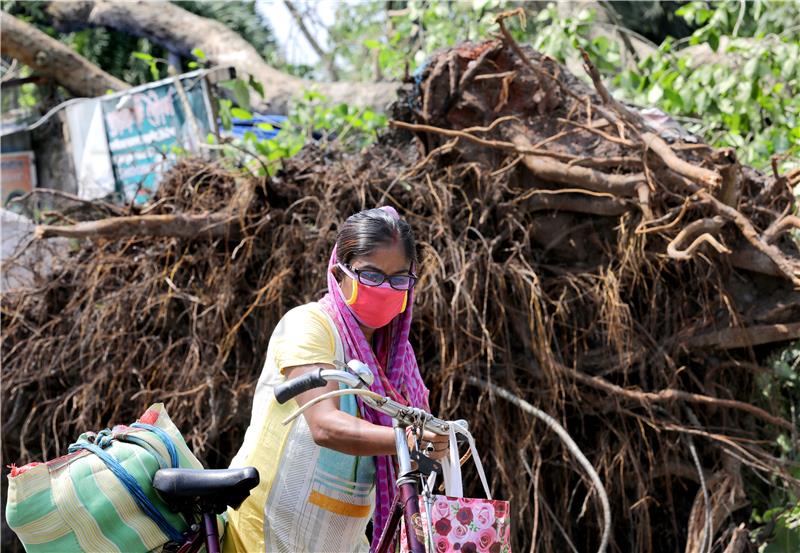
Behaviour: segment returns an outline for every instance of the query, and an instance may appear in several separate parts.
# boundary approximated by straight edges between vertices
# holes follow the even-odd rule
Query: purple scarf
[[[319,302],[334,322],[344,347],[345,360],[357,359],[367,364],[375,376],[371,390],[381,395],[395,397],[398,393],[410,405],[428,410],[428,391],[421,378],[413,349],[408,340],[412,316],[413,290],[409,290],[409,295],[405,311],[396,317],[386,326],[375,331],[376,356],[345,301],[340,287],[334,276],[333,269],[337,261],[337,251],[335,246],[329,262],[327,276],[328,292]],[[389,456],[376,456],[376,507],[373,519],[373,551],[388,521],[391,506],[396,490],[394,460]],[[392,418],[364,406],[359,398],[359,407],[362,417],[373,424],[392,427]],[[382,369],[378,359],[385,359],[388,365]]]

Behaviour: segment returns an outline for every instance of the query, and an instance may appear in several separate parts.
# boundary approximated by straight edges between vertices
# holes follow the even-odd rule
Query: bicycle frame
[[[409,548],[414,553],[426,553],[426,547],[415,530],[423,530],[418,500],[417,481],[413,475],[414,471],[411,464],[411,460],[406,440],[405,428],[396,424],[394,428],[399,470],[397,482],[398,492],[392,504],[389,522],[386,526],[376,549],[376,553],[389,553],[393,541],[398,532],[398,528],[401,517],[405,517],[405,523]]]
[[[204,545],[207,553],[221,553],[221,543],[216,521],[216,516],[212,513],[203,513],[201,523],[193,525],[192,530],[186,533],[184,541],[181,543],[172,542],[172,546],[178,549],[165,549],[165,551],[175,551],[175,553],[199,553]]]

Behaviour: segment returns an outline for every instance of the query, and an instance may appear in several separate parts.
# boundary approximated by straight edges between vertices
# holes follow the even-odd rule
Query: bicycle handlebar
[[[274,393],[275,397],[279,404],[283,404],[304,392],[315,388],[327,386],[328,382],[324,375],[325,372],[329,372],[329,370],[320,368],[316,370],[302,375],[298,377],[289,379],[275,388]]]
[[[348,365],[356,374],[344,370],[330,369],[319,369],[289,380],[275,387],[275,396],[277,401],[282,404],[302,393],[317,387],[322,387],[331,382],[339,382],[356,389],[368,390],[367,383],[358,375],[365,374],[364,369],[365,365],[357,361],[351,361]],[[440,435],[447,435],[450,430],[450,422],[435,417],[422,409],[403,405],[387,397],[378,400],[368,396],[362,396],[362,401],[371,408],[387,415],[399,422],[403,426],[417,426]],[[467,421],[457,421],[458,426],[468,429]]]

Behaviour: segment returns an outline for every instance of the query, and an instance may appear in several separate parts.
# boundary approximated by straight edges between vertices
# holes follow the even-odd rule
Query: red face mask
[[[396,290],[392,288],[388,281],[376,286],[368,286],[360,283],[355,275],[347,275],[351,277],[352,287],[352,292],[349,298],[344,299],[357,321],[365,326],[376,329],[387,325],[399,314],[405,311],[408,298],[408,290]]]

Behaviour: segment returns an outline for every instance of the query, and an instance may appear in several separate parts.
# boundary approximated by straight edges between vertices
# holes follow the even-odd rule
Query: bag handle
[[[491,500],[492,496],[488,484],[483,466],[477,451],[476,445],[473,437],[467,428],[453,421],[449,422],[449,455],[443,465],[443,471],[445,483],[446,494],[451,497],[463,497],[463,486],[456,434],[461,434],[467,439],[473,459],[487,499]]]

